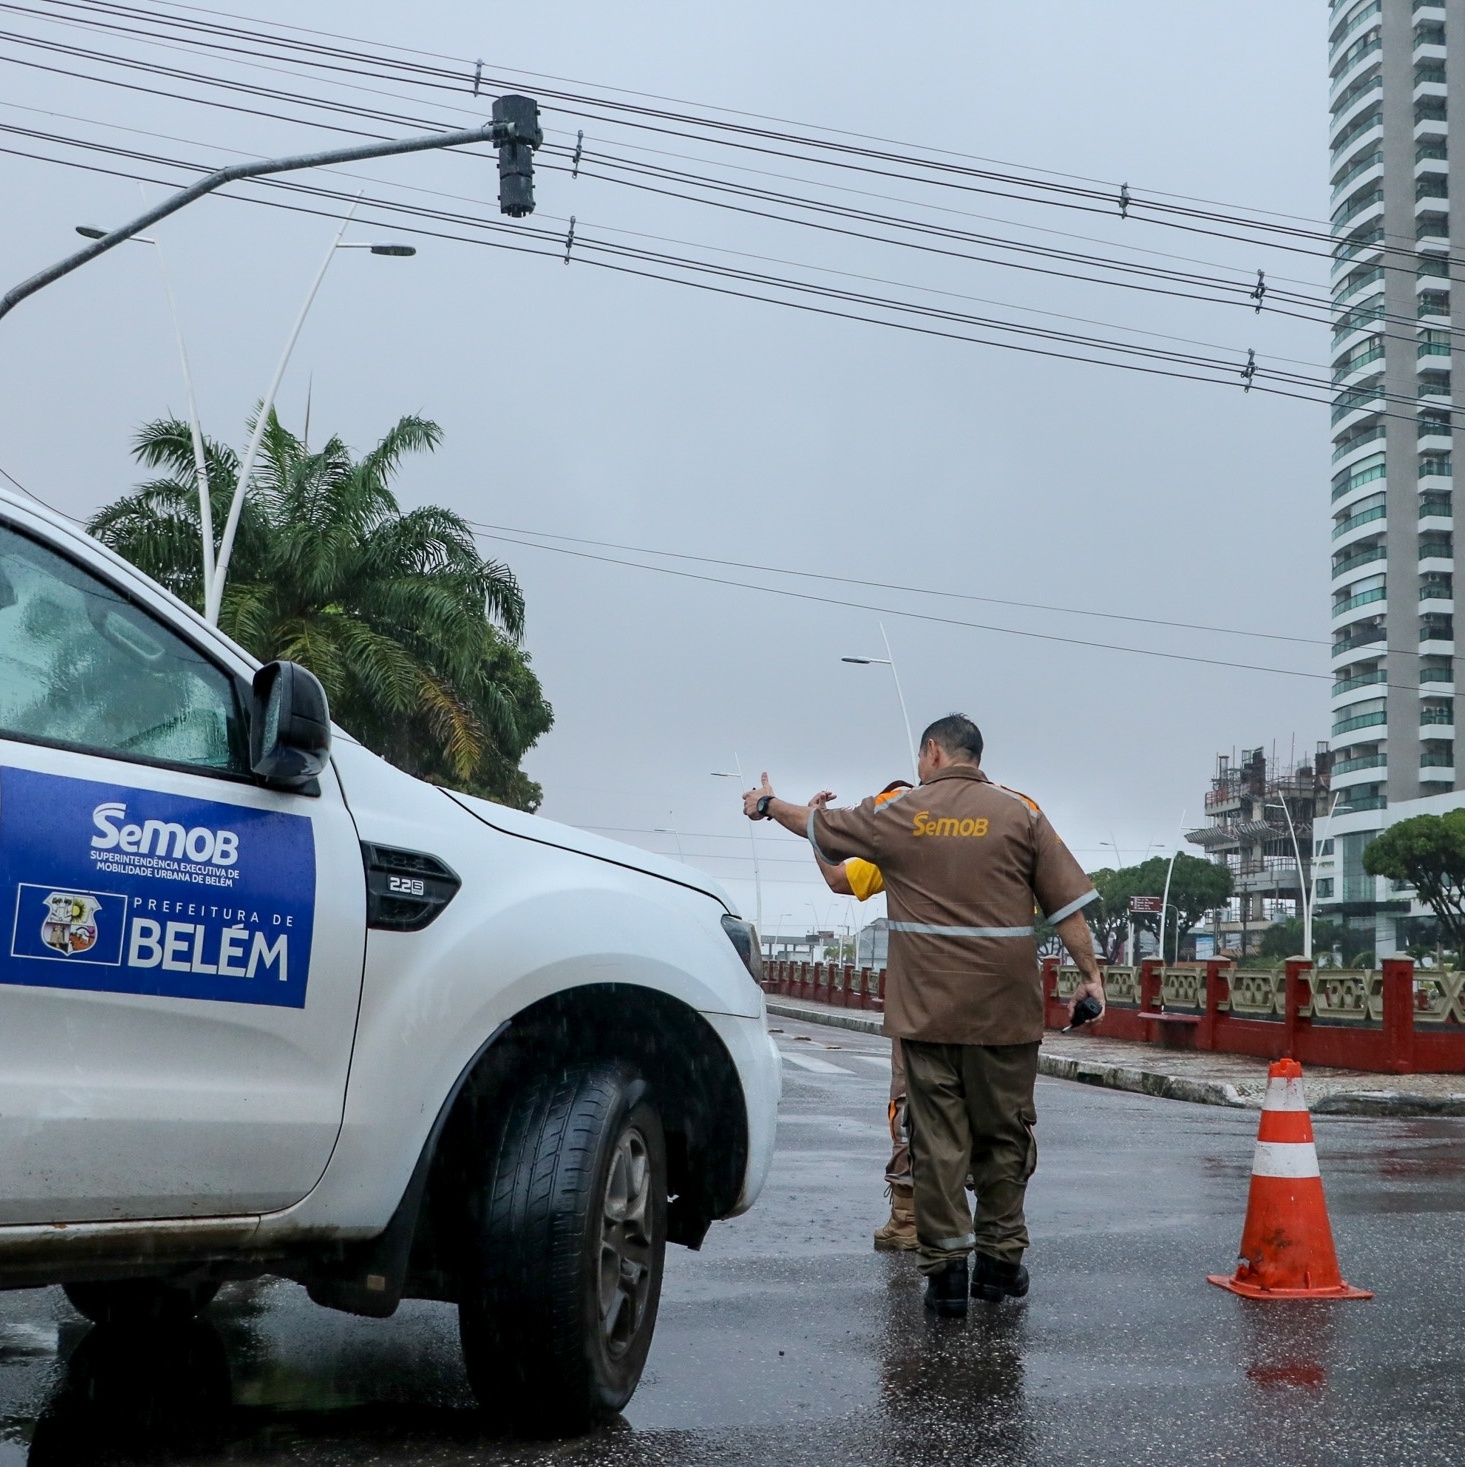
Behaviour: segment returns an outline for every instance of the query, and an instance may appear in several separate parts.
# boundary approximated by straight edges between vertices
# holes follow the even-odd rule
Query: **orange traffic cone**
[[[1239,1267],[1233,1276],[1208,1275],[1209,1282],[1248,1298],[1371,1298],[1372,1293],[1348,1286],[1340,1276],[1302,1082],[1302,1067],[1293,1059],[1283,1059],[1271,1065],[1255,1151],[1247,1215],[1242,1235]]]

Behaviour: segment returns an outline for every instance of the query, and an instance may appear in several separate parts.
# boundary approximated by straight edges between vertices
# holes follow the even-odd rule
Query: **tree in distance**
[[[334,719],[371,749],[412,774],[526,810],[538,808],[543,791],[519,769],[520,760],[552,723],[554,716],[519,642],[524,622],[523,594],[509,568],[479,555],[471,530],[461,516],[434,506],[402,511],[389,486],[406,454],[434,450],[443,436],[436,422],[404,415],[371,450],[357,459],[337,436],[314,453],[271,412],[240,519],[220,615],[220,629],[262,661],[285,659],[307,666],[325,686]],[[97,512],[89,531],[198,610],[203,606],[198,490],[189,424],[167,417],[144,425],[132,448],[142,465],[164,472]],[[237,481],[239,460],[229,447],[205,439],[213,525],[221,533]]]
[[[1181,853],[1176,856],[1172,874],[1168,857],[1155,856],[1135,866],[1113,870],[1106,868],[1090,874],[1100,898],[1084,908],[1097,941],[1109,952],[1117,945],[1118,937],[1130,920],[1129,901],[1132,896],[1164,897],[1169,872],[1169,900],[1172,910],[1165,912],[1165,959],[1174,962],[1180,942],[1206,913],[1225,905],[1233,891],[1233,878],[1228,868],[1215,862]],[[1158,936],[1162,914],[1158,913],[1134,913],[1136,927]]]
[[[1456,809],[1441,815],[1422,815],[1402,820],[1386,829],[1363,849],[1362,864],[1369,875],[1386,877],[1413,887],[1421,900],[1433,912],[1446,945],[1459,953],[1465,945],[1465,809]]]

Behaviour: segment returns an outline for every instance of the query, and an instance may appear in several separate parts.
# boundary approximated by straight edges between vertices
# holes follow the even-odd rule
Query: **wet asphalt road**
[[[913,1262],[872,1252],[869,1231],[883,1220],[885,1045],[880,1039],[782,1021],[786,1087],[774,1173],[761,1204],[746,1218],[717,1226],[701,1254],[670,1250],[659,1326],[646,1377],[626,1416],[578,1443],[532,1444],[500,1440],[472,1408],[457,1353],[455,1315],[448,1306],[411,1302],[390,1322],[362,1321],[315,1308],[295,1285],[271,1282],[228,1289],[198,1327],[140,1345],[85,1326],[55,1290],[0,1296],[0,1467],[76,1467],[105,1462],[552,1464],[993,1464],[1431,1464],[1465,1460],[1465,1300],[1459,1261],[1465,1249],[1465,1121],[1318,1120],[1319,1148],[1345,1277],[1378,1293],[1373,1302],[1254,1304],[1207,1286],[1206,1271],[1229,1271],[1240,1236],[1256,1115],[1039,1080],[1041,1166],[1029,1193],[1033,1290],[1027,1303],[975,1307],[966,1322],[926,1317]]]

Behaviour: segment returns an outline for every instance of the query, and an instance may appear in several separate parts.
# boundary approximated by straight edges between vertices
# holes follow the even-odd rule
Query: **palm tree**
[[[520,758],[552,723],[552,712],[518,643],[525,619],[522,592],[508,567],[481,557],[464,519],[440,507],[402,511],[388,486],[406,454],[434,450],[443,434],[433,421],[408,414],[359,460],[335,437],[314,454],[271,413],[238,529],[220,616],[220,628],[262,660],[289,659],[309,667],[325,686],[336,719],[369,747],[414,773],[529,809],[538,805],[539,789],[517,768]],[[96,513],[88,529],[192,606],[203,608],[197,481],[189,426],[174,418],[145,424],[132,447],[141,464],[164,472]],[[214,526],[222,527],[237,479],[239,463],[230,448],[205,440]]]

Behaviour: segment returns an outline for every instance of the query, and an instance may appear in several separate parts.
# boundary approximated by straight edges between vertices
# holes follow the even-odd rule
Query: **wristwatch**
[[[774,796],[770,795],[762,795],[756,803],[755,808],[757,817],[761,819],[769,819],[768,808]]]

